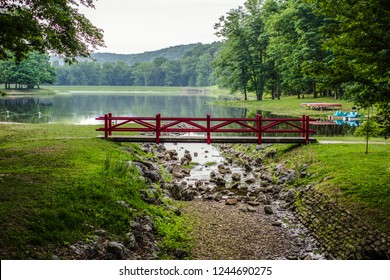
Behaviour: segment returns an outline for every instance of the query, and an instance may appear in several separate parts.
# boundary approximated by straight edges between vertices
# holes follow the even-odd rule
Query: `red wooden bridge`
[[[95,119],[104,121],[104,127],[96,129],[99,131],[103,131],[105,136],[98,136],[112,141],[121,142],[148,142],[159,143],[170,142],[177,143],[181,142],[194,143],[254,143],[258,144],[265,143],[301,143],[306,144],[317,141],[309,136],[316,131],[309,128],[309,122],[314,120],[305,115],[300,118],[262,118],[261,114],[253,118],[213,118],[208,114],[205,118],[175,117],[162,117],[159,113],[154,117],[140,117],[114,116],[110,113]],[[137,132],[130,135],[128,132]],[[112,135],[115,131],[116,135]]]

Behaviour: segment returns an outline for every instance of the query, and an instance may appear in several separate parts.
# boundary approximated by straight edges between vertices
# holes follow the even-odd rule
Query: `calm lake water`
[[[205,117],[207,113],[215,117],[241,117],[246,115],[244,109],[215,106],[208,103],[216,99],[209,96],[203,95],[173,95],[169,96],[120,94],[100,94],[71,93],[67,94],[60,94],[48,97],[24,97],[0,98],[0,121],[7,121],[33,123],[59,123],[88,124],[92,123],[95,118],[111,111],[114,115],[133,116],[153,116],[159,113],[163,116],[184,117]]]
[[[268,112],[261,111],[255,112],[244,109],[238,108],[223,107],[210,104],[216,98],[206,95],[192,95],[188,94],[178,95],[166,95],[131,93],[115,93],[71,92],[63,93],[50,96],[20,96],[4,97],[0,98],[0,121],[5,122],[40,123],[92,124],[96,124],[95,118],[110,112],[114,115],[131,116],[153,116],[159,113],[163,116],[182,117],[205,117],[208,113],[213,117],[254,117],[255,113],[260,113],[265,117],[274,117]],[[354,128],[347,125],[332,125],[330,126],[316,126],[317,135],[343,135],[353,133]]]

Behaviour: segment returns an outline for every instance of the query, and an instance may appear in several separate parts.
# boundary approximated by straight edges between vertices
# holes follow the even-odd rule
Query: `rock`
[[[181,166],[175,165],[174,166],[172,170],[172,175],[177,178],[184,178],[184,175],[181,168],[179,167]]]
[[[245,163],[244,166],[246,172],[251,172],[253,170],[252,166],[248,163]]]
[[[265,214],[269,215],[274,214],[274,212],[271,206],[267,205],[264,207],[264,210]]]
[[[296,192],[294,189],[290,189],[288,192],[285,200],[287,201],[285,202],[294,202],[295,198]]]
[[[116,260],[120,260],[124,259],[125,251],[125,247],[123,244],[116,242],[109,242],[107,246],[107,252],[113,255]]]
[[[215,183],[219,186],[225,186],[226,184],[226,180],[221,177],[218,176],[215,180]]]
[[[194,157],[198,157],[198,153],[196,152],[194,152]]]
[[[241,175],[238,173],[233,173],[232,176],[232,180],[235,181],[240,181],[241,179]]]
[[[173,158],[178,156],[178,154],[176,150],[167,150],[166,152],[169,156],[172,160]]]
[[[247,204],[251,206],[259,206],[260,204],[260,202],[254,201],[248,201]]]
[[[157,183],[163,181],[161,174],[156,170],[153,170],[149,171],[145,171],[143,174],[144,177],[148,179],[153,183]]]
[[[221,200],[223,195],[221,194],[223,193],[218,192],[213,194],[212,195],[212,199],[216,201],[220,201]]]
[[[134,235],[132,232],[130,232],[125,235],[125,240],[124,240],[126,247],[130,249],[131,250],[136,250],[138,246]]]
[[[236,205],[238,202],[239,201],[235,198],[229,198],[227,199],[225,204],[228,205]]]
[[[180,164],[183,165],[189,165],[190,161],[185,157],[182,157],[180,160]]]
[[[252,173],[250,173],[245,180],[246,183],[251,184],[255,183],[256,181],[256,179]]]
[[[220,164],[219,166],[218,164],[218,169],[219,173],[224,174],[231,173],[231,170],[223,165],[224,164]]]
[[[257,212],[257,208],[252,206],[248,206],[248,208],[247,206],[248,212]]]
[[[276,222],[272,222],[272,226],[279,227],[283,226],[282,225],[282,223],[278,221],[274,221]]]
[[[181,199],[183,195],[183,187],[178,185],[179,184],[168,184],[167,183],[166,188],[169,192],[170,196],[174,199],[178,200],[182,200]]]
[[[217,178],[218,176],[218,174],[214,171],[213,170],[210,174],[210,178],[213,179]]]
[[[195,186],[198,188],[202,187],[203,186],[203,182],[200,180],[198,180],[195,182]]]
[[[259,202],[260,203],[265,203],[267,200],[267,198],[265,194],[264,193],[260,193],[258,197],[257,197],[255,201]]]
[[[184,191],[182,196],[181,200],[187,201],[191,201],[195,199],[195,198],[200,196],[200,193],[199,192],[195,190],[190,190],[188,189]]]
[[[248,190],[248,186],[246,185],[240,185],[236,188],[239,189],[241,191],[247,191]]]

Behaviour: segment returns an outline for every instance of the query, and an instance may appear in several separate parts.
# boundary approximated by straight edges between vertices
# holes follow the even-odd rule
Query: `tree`
[[[0,62],[0,81],[6,84],[6,89],[12,83],[20,87],[23,85],[27,86],[27,88],[33,88],[36,86],[38,87],[42,84],[47,83],[52,84],[55,80],[55,75],[54,70],[49,63],[49,59],[48,55],[41,54],[36,52],[32,52],[24,60],[19,63],[16,63],[12,60]]]
[[[90,8],[94,8],[93,0],[63,0],[59,1],[53,0],[0,0],[0,59],[4,60],[14,57],[18,62],[26,57],[29,52],[34,51],[44,52],[49,51],[60,56],[64,57],[67,62],[75,61],[77,56],[86,57],[98,46],[104,46],[102,30],[96,27],[82,14],[76,9],[81,5]]]
[[[390,35],[389,31],[390,27],[390,5],[388,1],[376,0],[339,0],[335,6],[334,1],[328,0],[306,0],[315,4],[317,8],[317,12],[327,16],[332,19],[323,29],[323,44],[325,48],[333,53],[333,62],[328,75],[342,83],[346,97],[351,99],[357,104],[364,108],[377,107],[379,117],[382,121],[382,125],[385,131],[389,131],[390,117],[388,113],[390,109]]]
[[[267,50],[269,39],[265,31],[265,27],[262,15],[262,9],[263,1],[259,0],[247,0],[244,7],[233,9],[224,16],[220,17],[219,23],[215,24],[216,34],[225,39],[225,45],[229,45],[222,54],[223,55],[220,66],[217,61],[217,67],[228,67],[219,73],[232,76],[228,79],[232,82],[230,89],[232,90],[238,86],[245,93],[247,89],[255,92],[258,100],[262,100],[265,86],[269,74]],[[223,60],[228,60],[230,63],[224,64]]]
[[[370,116],[370,109],[368,112],[368,117],[365,119],[363,119],[363,123],[355,130],[354,135],[359,136],[363,136],[366,142],[366,154],[368,154],[368,148],[369,140],[371,137],[375,137],[379,135],[380,135],[383,130],[377,122],[371,117]]]

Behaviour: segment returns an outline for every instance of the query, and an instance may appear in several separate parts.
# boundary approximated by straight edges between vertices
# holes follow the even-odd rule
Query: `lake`
[[[88,124],[96,124],[95,118],[110,112],[114,115],[131,116],[153,116],[159,113],[163,116],[182,117],[205,117],[208,113],[213,117],[254,117],[255,113],[260,113],[265,117],[275,117],[268,112],[261,111],[255,112],[240,108],[235,108],[219,106],[211,104],[216,98],[206,94],[175,94],[152,92],[126,92],[116,91],[96,92],[90,90],[88,91],[61,91],[57,94],[49,96],[9,96],[0,98],[0,121],[5,122],[40,123]],[[354,128],[344,125],[328,125],[326,126],[316,126],[317,135],[341,135],[353,133]]]
[[[70,92],[67,94],[59,94],[52,96],[32,96],[0,98],[0,121],[5,121],[35,123],[56,123],[89,124],[94,123],[95,117],[101,116],[111,111],[114,115],[135,116],[153,116],[159,113],[163,116],[184,117],[206,116],[206,114],[210,114],[215,117],[231,116],[238,117],[245,116],[245,109],[222,107],[208,104],[216,98],[205,95],[158,95],[124,94],[102,93],[97,94],[89,93]]]

